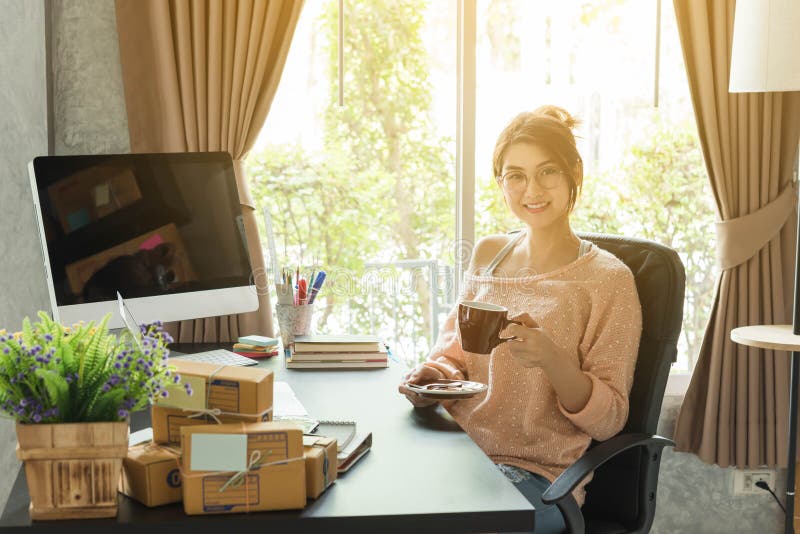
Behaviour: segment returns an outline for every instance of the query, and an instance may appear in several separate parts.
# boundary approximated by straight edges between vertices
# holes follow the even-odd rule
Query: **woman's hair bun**
[[[559,121],[566,127],[571,130],[578,126],[580,124],[580,120],[573,116],[566,110],[560,107],[552,105],[543,105],[532,112],[536,115],[543,115],[551,117]]]

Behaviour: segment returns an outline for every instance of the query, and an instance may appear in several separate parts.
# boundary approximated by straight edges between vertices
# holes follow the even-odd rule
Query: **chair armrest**
[[[640,446],[661,448],[676,445],[672,440],[656,435],[639,433],[635,434],[621,434],[599,444],[589,450],[580,458],[566,469],[550,486],[542,495],[542,501],[546,504],[556,504],[570,494],[575,488],[586,476],[606,462],[620,453],[629,449]]]

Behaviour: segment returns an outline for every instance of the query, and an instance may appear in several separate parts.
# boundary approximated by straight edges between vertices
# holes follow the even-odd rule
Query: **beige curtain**
[[[253,145],[266,118],[280,79],[303,2],[297,0],[117,0],[116,9],[124,87],[132,152],[171,152],[228,151],[233,159],[251,261],[259,292],[259,310],[253,313],[188,321],[169,326],[178,342],[207,342],[235,340],[241,334],[273,335],[272,318],[265,268],[256,222],[256,211],[241,161]]]
[[[677,421],[675,433],[676,449],[695,453],[705,462],[737,467],[786,466],[787,455],[789,354],[782,352],[766,351],[735,344],[729,339],[730,331],[737,326],[764,324],[783,324],[791,322],[797,193],[791,181],[800,130],[800,93],[732,94],[728,92],[731,45],[735,2],[731,0],[674,0],[674,4],[700,139],[718,211],[718,257],[722,268],[713,309],[695,369]]]

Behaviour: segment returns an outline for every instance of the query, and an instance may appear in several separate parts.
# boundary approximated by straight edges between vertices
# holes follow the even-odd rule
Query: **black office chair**
[[[598,234],[580,234],[581,237],[614,254],[630,268],[634,276],[642,309],[643,324],[641,340],[630,399],[629,417],[623,430],[616,436],[603,442],[593,442],[588,451],[556,479],[543,495],[543,503],[557,505],[564,516],[570,533],[612,534],[621,533],[647,533],[651,527],[655,512],[658,477],[662,448],[675,445],[671,440],[655,435],[670,366],[676,359],[678,337],[681,330],[685,282],[685,274],[682,262],[674,250],[647,240]],[[581,510],[570,492],[593,470],[595,475],[586,488],[586,501]]]

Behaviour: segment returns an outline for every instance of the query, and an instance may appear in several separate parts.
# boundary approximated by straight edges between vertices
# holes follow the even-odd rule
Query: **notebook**
[[[337,458],[338,465],[337,470],[338,473],[343,473],[347,471],[362,457],[371,449],[372,441],[372,436],[371,432],[362,432],[356,434],[345,449],[338,453]]]
[[[294,341],[294,352],[378,352],[382,347],[379,337],[371,335],[308,335],[304,336],[295,336]]]
[[[335,438],[337,441],[337,451],[342,452],[351,441],[356,434],[356,422],[352,421],[342,421],[320,420],[316,430],[314,434],[327,437]]]
[[[359,369],[382,368],[388,367],[388,359],[354,361],[348,360],[342,360],[334,361],[330,360],[322,361],[296,361],[292,358],[285,359],[285,367],[289,369]]]
[[[291,358],[293,362],[310,361],[329,361],[333,362],[350,361],[363,361],[386,360],[388,355],[388,347],[382,346],[379,350],[370,352],[361,351],[351,352],[332,352],[328,351],[314,352],[291,352]]]

